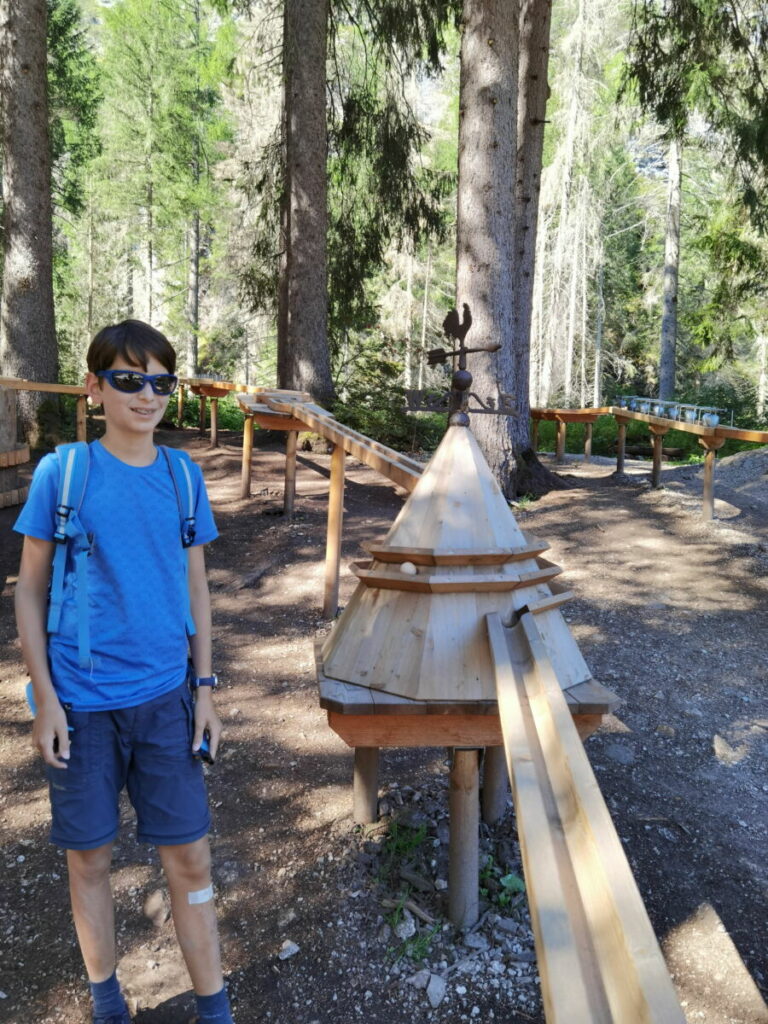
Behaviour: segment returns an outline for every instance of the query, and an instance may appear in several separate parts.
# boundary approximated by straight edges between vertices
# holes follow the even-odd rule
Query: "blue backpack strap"
[[[181,544],[185,548],[190,548],[194,543],[196,532],[195,498],[190,458],[186,452],[160,445],[159,446],[168,466],[174,486],[179,511]],[[188,601],[186,612],[186,627],[188,636],[195,635],[196,629]],[[188,562],[185,558],[184,564],[186,575]]]
[[[80,666],[86,668],[90,665],[90,644],[87,587],[87,558],[91,551],[93,538],[89,537],[79,519],[79,512],[85,492],[90,464],[90,453],[85,441],[57,446],[56,453],[59,463],[58,487],[54,520],[54,534],[55,548],[53,560],[47,626],[47,633],[56,633],[59,628],[62,607],[67,556],[67,550],[72,551],[77,578],[78,652]]]

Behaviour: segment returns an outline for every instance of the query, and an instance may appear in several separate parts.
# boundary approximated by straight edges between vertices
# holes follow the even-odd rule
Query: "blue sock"
[[[219,992],[208,996],[195,995],[199,1024],[234,1024],[231,1014],[229,1000],[224,987]]]
[[[125,1011],[126,1005],[121,992],[120,985],[114,971],[111,977],[101,982],[90,982],[90,986],[93,1002],[95,1018],[117,1015]]]

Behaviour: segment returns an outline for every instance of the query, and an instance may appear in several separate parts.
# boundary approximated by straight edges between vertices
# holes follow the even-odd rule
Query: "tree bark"
[[[461,52],[459,136],[459,172],[457,226],[457,309],[467,302],[474,321],[467,343],[470,347],[499,344],[501,350],[471,356],[469,366],[474,378],[473,388],[483,399],[514,390],[517,401],[527,408],[527,382],[513,381],[514,353],[517,342],[513,326],[514,214],[517,114],[518,27],[517,4],[507,0],[464,0]],[[527,415],[512,418],[486,415],[472,416],[472,427],[490,466],[506,493],[512,493],[517,467],[516,451],[529,444]]]
[[[515,252],[516,266],[513,317],[515,337],[520,341],[513,352],[513,373],[515,381],[529,382],[525,389],[526,403],[519,413],[527,425],[529,419],[530,361],[538,218],[546,111],[549,89],[547,78],[552,4],[550,0],[521,0],[519,25],[520,37],[517,114],[517,164],[516,171]]]
[[[682,170],[682,147],[680,139],[673,139],[670,143],[668,165],[668,193],[665,244],[665,257],[663,287],[663,307],[661,333],[659,379],[659,399],[670,400],[674,397],[675,383],[679,261]]]
[[[0,7],[0,93],[2,97],[4,266],[0,310],[0,371],[4,375],[31,379],[41,382],[58,381],[58,358],[53,305],[52,249],[51,164],[48,125],[46,34],[47,9],[45,0],[2,0]],[[37,413],[42,395],[20,392],[18,406],[22,429],[34,444],[38,440]]]
[[[285,227],[284,296],[279,318],[278,361],[281,387],[310,391],[316,400],[326,405],[332,401],[334,392],[331,373],[327,334],[328,305],[326,247],[327,228],[326,44],[328,0],[287,0],[285,7],[284,62],[286,223]]]

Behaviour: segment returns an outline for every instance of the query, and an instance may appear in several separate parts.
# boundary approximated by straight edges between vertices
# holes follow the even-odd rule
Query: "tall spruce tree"
[[[53,303],[52,258],[51,157],[49,141],[46,42],[47,9],[45,0],[4,0],[0,6],[0,98],[2,102],[3,170],[3,283],[0,307],[0,373],[43,382],[55,382],[59,374]],[[38,433],[36,417],[40,396],[21,392],[18,405],[22,429],[34,442]]]

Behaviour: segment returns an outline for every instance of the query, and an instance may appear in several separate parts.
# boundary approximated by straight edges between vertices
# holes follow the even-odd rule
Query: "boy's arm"
[[[205,565],[203,544],[188,549],[188,580],[191,610],[196,632],[190,639],[192,658],[195,674],[201,678],[212,675],[211,608]],[[222,729],[221,723],[215,711],[210,687],[200,687],[195,694],[195,733],[193,741],[193,750],[197,751],[201,745],[204,731],[209,731],[211,756],[215,759]]]
[[[35,703],[37,708],[32,735],[33,742],[46,763],[59,768],[66,768],[65,762],[69,757],[69,736],[65,714],[56,694],[50,676],[47,653],[47,638],[46,625],[48,584],[53,553],[53,542],[26,535],[24,541],[18,580],[15,591],[15,605],[17,624],[23,655],[31,678]]]

